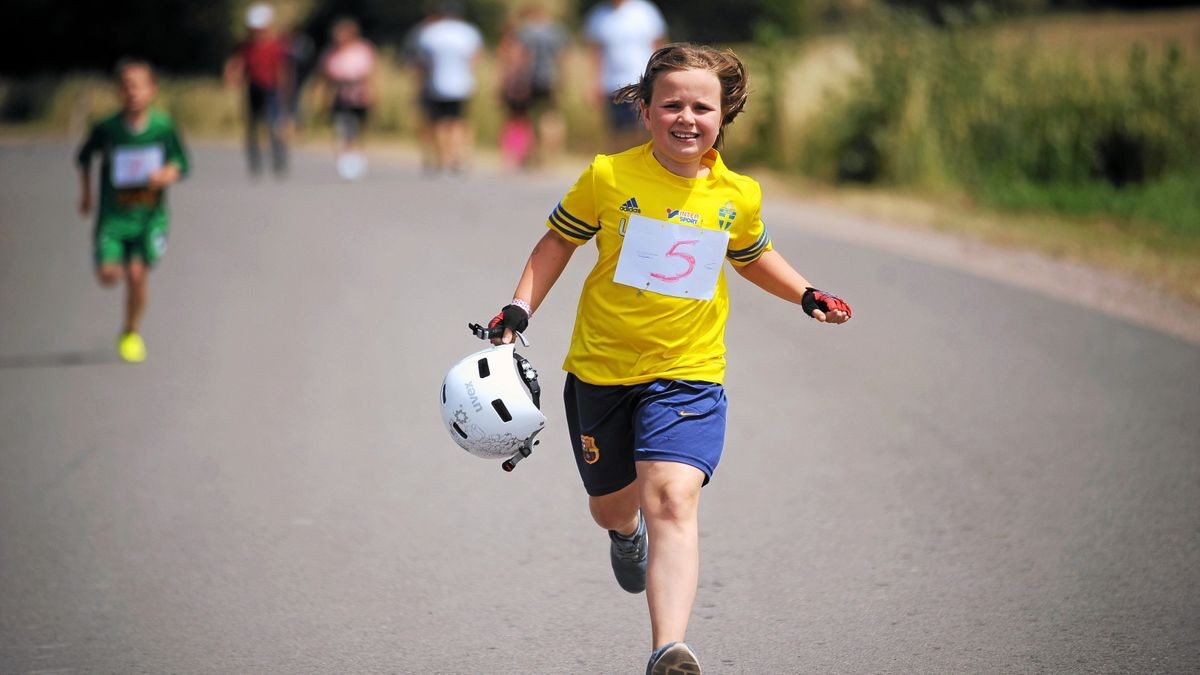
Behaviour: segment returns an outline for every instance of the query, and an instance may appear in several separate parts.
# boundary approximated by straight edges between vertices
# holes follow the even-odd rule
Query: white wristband
[[[528,316],[532,318],[532,309],[530,303],[522,299],[518,298],[513,298],[511,304],[520,308],[525,311]]]

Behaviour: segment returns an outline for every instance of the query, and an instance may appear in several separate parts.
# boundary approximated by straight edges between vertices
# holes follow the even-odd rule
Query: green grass
[[[1171,174],[1159,180],[1119,188],[1102,181],[1040,185],[1028,182],[992,182],[980,188],[976,194],[984,204],[1006,210],[1024,212],[1049,210],[1066,215],[1116,219],[1130,229],[1160,229],[1176,236],[1200,239],[1200,174]]]
[[[1062,52],[1045,48],[1030,34],[1019,45],[998,25],[979,24],[939,30],[907,15],[895,14],[859,37],[860,73],[828,100],[828,105],[804,124],[805,151],[796,164],[801,172],[826,181],[877,185],[926,193],[968,193],[981,203],[1005,210],[1035,211],[1102,218],[1130,227],[1148,223],[1181,236],[1200,236],[1200,182],[1200,111],[1195,92],[1200,90],[1200,58],[1172,40],[1150,45],[1127,33],[1125,44],[1109,44],[1109,58],[1097,61],[1076,49]]]

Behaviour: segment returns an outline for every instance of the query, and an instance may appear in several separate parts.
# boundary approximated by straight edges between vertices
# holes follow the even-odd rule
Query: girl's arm
[[[734,268],[747,280],[771,294],[793,303],[802,305],[805,292],[812,285],[791,266],[781,254],[773,249],[764,253],[756,261],[744,266]],[[837,308],[827,312],[818,308],[812,311],[813,318],[821,322],[840,324],[850,319],[850,313]]]
[[[79,211],[81,215],[86,216],[90,214],[92,206],[91,177],[90,161],[79,165],[80,187],[80,194]]]
[[[237,88],[243,85],[245,75],[244,70],[245,63],[244,59],[239,52],[227,60],[224,66],[223,73],[223,78],[225,86],[230,89]]]
[[[547,231],[532,250],[513,295],[514,299],[528,302],[533,312],[537,310],[567,265],[577,246],[552,231]],[[511,343],[515,337],[510,329],[506,329],[502,339],[502,343]]]
[[[93,127],[77,154],[76,161],[79,170],[80,184],[80,195],[79,210],[81,215],[88,216],[92,209],[92,193],[91,166],[94,153],[104,146],[99,127]]]

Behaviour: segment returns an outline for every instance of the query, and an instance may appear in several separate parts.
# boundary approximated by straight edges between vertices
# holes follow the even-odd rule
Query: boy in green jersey
[[[139,333],[140,323],[147,299],[147,274],[165,251],[168,223],[165,205],[165,189],[187,173],[189,166],[183,145],[169,116],[149,106],[157,91],[152,68],[146,61],[122,60],[117,64],[116,73],[122,110],[94,125],[78,154],[81,183],[80,213],[86,216],[92,211],[91,159],[96,152],[101,156],[100,195],[94,235],[95,262],[98,280],[104,287],[113,287],[124,277],[127,289],[124,325],[118,341],[118,352],[123,360],[133,363],[145,361],[145,344]]]

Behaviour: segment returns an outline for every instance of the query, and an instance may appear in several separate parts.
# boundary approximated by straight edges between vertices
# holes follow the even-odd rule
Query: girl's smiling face
[[[652,137],[655,157],[668,171],[691,179],[704,175],[708,169],[701,164],[702,157],[715,143],[721,127],[721,86],[717,75],[709,70],[693,69],[664,72],[655,79],[650,105],[643,110],[643,119]]]

